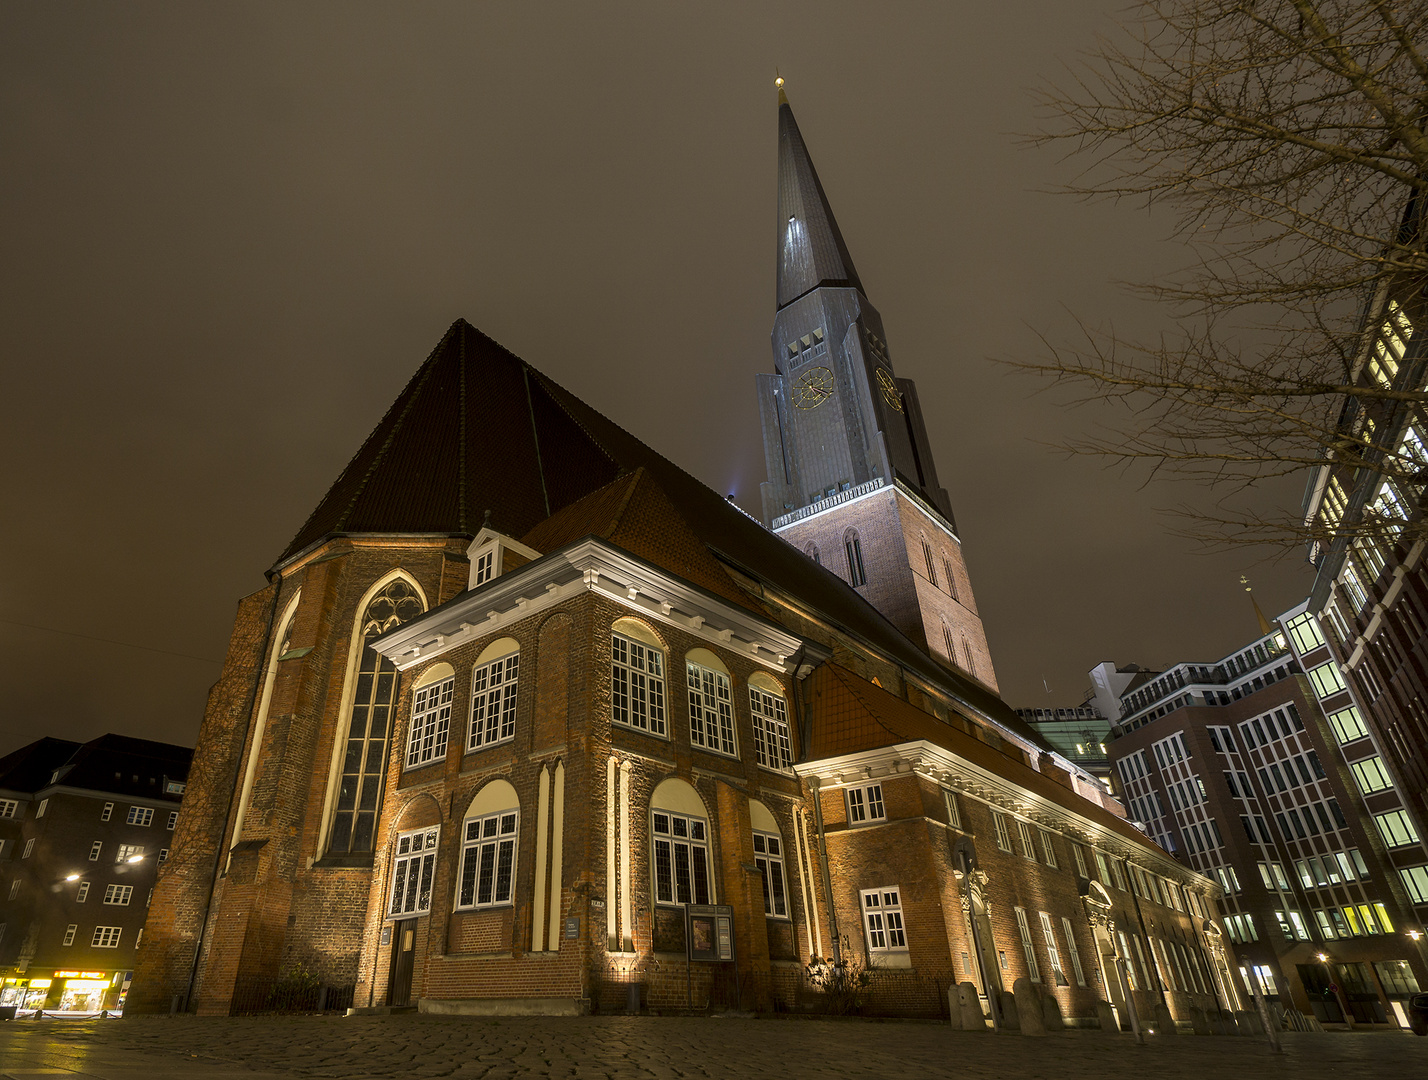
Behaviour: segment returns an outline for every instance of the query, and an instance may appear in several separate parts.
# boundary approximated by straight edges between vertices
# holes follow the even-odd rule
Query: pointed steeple
[[[780,79],[779,84],[779,105],[777,309],[781,309],[820,285],[852,287],[862,291],[861,283],[803,140]]]

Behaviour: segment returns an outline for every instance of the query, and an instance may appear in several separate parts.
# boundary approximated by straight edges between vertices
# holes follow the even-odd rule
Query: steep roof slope
[[[45,737],[20,748],[0,759],[0,789],[22,793],[33,793],[48,785],[52,773],[68,761],[81,744],[73,741]]]

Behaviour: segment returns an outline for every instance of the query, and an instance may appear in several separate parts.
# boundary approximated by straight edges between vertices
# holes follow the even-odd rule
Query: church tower
[[[758,375],[758,392],[769,480],[761,486],[764,522],[777,534],[853,586],[906,635],[933,654],[991,688],[997,686],[983,627],[977,611],[948,494],[939,484],[914,383],[897,375],[880,315],[867,298],[779,80],[777,294],[772,339],[775,373]]]

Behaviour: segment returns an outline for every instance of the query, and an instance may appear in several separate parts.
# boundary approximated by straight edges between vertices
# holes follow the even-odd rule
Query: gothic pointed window
[[[848,530],[844,539],[848,569],[849,583],[855,587],[862,586],[866,581],[860,537],[856,530]]]
[[[350,703],[350,721],[341,764],[329,848],[330,856],[372,852],[392,721],[397,672],[391,661],[377,653],[370,644],[375,638],[421,614],[426,608],[419,591],[406,578],[396,577],[379,590],[367,604],[355,628],[360,640],[359,665]]]

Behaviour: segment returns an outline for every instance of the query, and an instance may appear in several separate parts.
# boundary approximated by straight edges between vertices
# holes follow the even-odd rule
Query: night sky
[[[236,611],[453,318],[464,317],[709,484],[756,513],[763,467],[753,376],[772,369],[777,67],[867,292],[884,317],[896,373],[917,380],[941,479],[950,491],[1004,696],[1014,706],[1079,703],[1093,664],[1216,659],[1258,633],[1237,577],[1247,572],[1270,615],[1304,598],[1311,576],[1298,556],[1267,565],[1263,551],[1206,554],[1176,535],[1162,508],[1208,501],[1203,492],[1067,457],[1051,445],[1105,421],[992,361],[1038,354],[1038,331],[1064,341],[1078,318],[1153,333],[1167,315],[1130,297],[1117,282],[1162,276],[1187,261],[1165,219],[1129,205],[1087,204],[1051,192],[1077,168],[1024,139],[1038,124],[1031,90],[1089,48],[1121,0],[1011,0],[998,4],[122,4],[10,3],[0,6],[0,349],[5,405],[0,440],[0,753],[45,734],[81,739],[112,731],[192,744]],[[1297,506],[1303,485],[1288,481],[1261,497]]]

